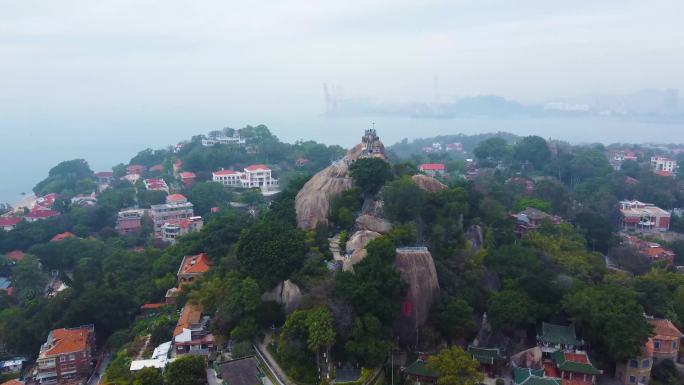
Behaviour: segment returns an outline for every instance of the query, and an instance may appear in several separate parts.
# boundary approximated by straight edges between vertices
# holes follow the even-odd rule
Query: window
[[[630,361],[630,367],[634,368],[638,368],[638,364],[637,360],[633,359],[631,360]]]
[[[676,349],[677,347],[677,342],[673,341],[672,344],[672,349]]]
[[[651,362],[647,359],[642,361],[642,368],[648,368],[650,363]]]
[[[69,357],[69,361],[71,361],[75,360],[75,354],[70,354]]]
[[[645,384],[646,382],[646,378],[647,377],[643,376],[641,378],[641,383]]]
[[[61,357],[60,355],[60,362],[65,362],[66,360],[66,356],[62,355]]]
[[[661,346],[661,345],[660,341],[654,341],[654,348],[657,350],[659,350]]]
[[[636,383],[636,377],[634,376],[630,376],[629,378],[629,382],[632,383]]]

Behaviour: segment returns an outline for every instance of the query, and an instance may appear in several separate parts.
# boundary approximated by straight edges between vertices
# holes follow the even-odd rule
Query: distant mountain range
[[[566,98],[556,98],[536,104],[525,104],[496,95],[486,95],[462,98],[448,102],[421,102],[393,103],[364,99],[332,99],[326,95],[326,114],[334,116],[373,115],[390,115],[426,118],[484,117],[533,116],[606,116],[648,118],[659,118],[684,120],[684,101],[679,96],[678,89],[659,90],[647,89],[627,95],[588,95]]]

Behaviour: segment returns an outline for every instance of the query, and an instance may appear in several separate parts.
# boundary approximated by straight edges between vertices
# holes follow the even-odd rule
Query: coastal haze
[[[283,140],[311,139],[347,147],[359,142],[355,133],[374,122],[388,145],[400,140],[444,134],[508,131],[576,142],[684,142],[684,107],[677,90],[684,89],[684,27],[681,23],[684,5],[681,1],[633,1],[573,2],[564,5],[542,1],[382,1],[372,2],[356,0],[342,3],[314,3],[307,1],[260,1],[247,4],[210,1],[195,4],[173,1],[114,1],[108,2],[68,1],[56,3],[0,1],[0,156],[4,166],[0,172],[0,202],[14,203],[48,173],[48,169],[64,159],[85,158],[96,172],[126,161],[143,148],[162,148],[195,135],[228,126],[265,124]],[[642,110],[627,109],[631,95],[641,95]],[[457,108],[460,100],[476,100],[470,111]],[[497,95],[496,103],[478,99],[481,95]]]

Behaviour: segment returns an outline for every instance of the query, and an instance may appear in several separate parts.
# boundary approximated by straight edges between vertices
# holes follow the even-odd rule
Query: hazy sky
[[[195,114],[220,112],[243,114],[278,113],[289,111],[322,111],[322,83],[340,84],[348,95],[400,100],[431,97],[434,77],[438,77],[440,91],[445,94],[470,95],[493,93],[525,101],[587,93],[628,93],[644,87],[684,89],[684,0],[614,1],[563,1],[355,0],[333,1],[294,0],[250,1],[101,0],[58,1],[0,0],[0,112],[15,118],[31,118],[23,114],[44,114],[55,119],[72,119],[74,114],[133,116],[191,112]]]
[[[284,140],[310,139],[350,146],[357,142],[359,133],[374,120],[387,144],[408,137],[501,130],[579,141],[652,140],[684,141],[684,126],[627,126],[619,121],[608,121],[597,129],[593,122],[463,121],[392,119],[361,117],[349,120],[320,118],[324,110],[323,83],[341,86],[346,97],[364,97],[387,101],[428,100],[434,96],[433,79],[437,78],[440,94],[447,97],[495,94],[525,102],[590,93],[624,94],[643,88],[684,88],[684,0],[578,0],[564,1],[542,0],[350,0],[328,1],[298,0],[203,1],[149,0],[0,0],[0,147],[0,163],[13,166],[0,169],[0,201],[9,200],[44,177],[51,166],[62,160],[84,157],[99,171],[126,160],[145,147],[158,148],[219,127],[266,123]]]

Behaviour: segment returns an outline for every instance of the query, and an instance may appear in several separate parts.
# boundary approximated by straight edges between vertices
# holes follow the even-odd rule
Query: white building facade
[[[213,173],[212,178],[213,181],[229,187],[250,188],[257,188],[266,189],[278,185],[278,180],[273,178],[271,169],[265,165],[260,164],[258,165],[251,165],[244,168],[244,171],[224,170],[220,170]]]
[[[677,161],[673,159],[661,156],[653,156],[651,159],[651,167],[654,172],[663,172],[676,173],[677,169]]]

